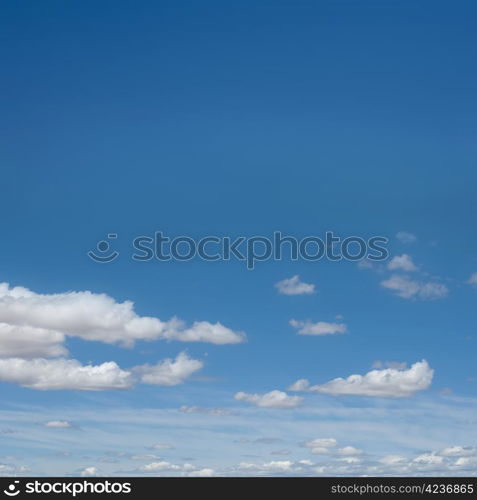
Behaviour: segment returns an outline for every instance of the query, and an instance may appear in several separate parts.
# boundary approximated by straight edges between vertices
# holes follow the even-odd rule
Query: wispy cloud
[[[399,231],[396,235],[396,237],[400,242],[408,244],[417,241],[417,237],[413,234],[409,232],[405,231]]]
[[[333,323],[320,321],[314,323],[308,320],[302,321],[291,319],[289,323],[293,328],[297,329],[297,333],[301,335],[312,335],[317,336],[338,334],[347,333],[347,328],[346,324],[342,323]]]
[[[407,276],[393,275],[389,278],[381,282],[381,286],[392,291],[399,297],[407,299],[414,299],[418,298],[424,300],[434,300],[444,298],[449,294],[449,290],[446,285],[436,282],[422,282],[412,279]]]

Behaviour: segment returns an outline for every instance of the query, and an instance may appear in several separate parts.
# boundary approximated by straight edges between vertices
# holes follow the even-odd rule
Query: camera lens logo
[[[93,251],[89,251],[87,254],[90,258],[96,262],[104,263],[108,263],[113,261],[119,256],[119,252],[115,251],[108,253],[110,249],[110,244],[107,240],[102,240],[97,243],[96,248],[97,252],[101,255],[99,255]],[[115,239],[119,236],[113,233],[107,235],[107,239]]]
[[[4,494],[11,497],[17,496],[20,492],[20,491],[17,487],[20,481],[17,480],[12,483],[4,490]]]

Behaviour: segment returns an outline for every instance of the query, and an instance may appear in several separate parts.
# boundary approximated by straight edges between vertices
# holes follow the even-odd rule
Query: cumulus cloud
[[[53,420],[43,423],[44,427],[51,428],[70,429],[74,427],[70,422],[63,420]]]
[[[398,270],[408,272],[416,271],[418,269],[411,258],[408,254],[404,254],[400,256],[396,256],[391,259],[387,265],[387,269],[395,271]]]
[[[302,379],[294,383],[288,390],[321,393],[335,395],[356,395],[380,397],[392,397],[394,398],[411,396],[416,392],[427,389],[431,384],[433,376],[433,371],[425,360],[413,364],[408,370],[402,370],[394,368],[390,368],[379,370],[373,370],[364,375],[352,375],[346,378],[337,378],[322,385],[317,385],[311,386],[307,379]]]
[[[300,295],[311,294],[315,293],[315,285],[306,283],[301,281],[299,275],[296,275],[288,279],[285,279],[276,283],[275,286],[280,294],[289,295]]]
[[[169,358],[162,361],[155,365],[145,365],[133,368],[134,373],[138,375],[141,382],[145,384],[168,386],[174,386],[182,383],[194,373],[203,367],[203,362],[189,357],[184,351],[177,356],[175,360]]]
[[[204,469],[194,470],[192,471],[187,473],[188,478],[189,477],[214,477],[215,473],[214,469],[208,468],[202,468]]]
[[[417,239],[417,237],[413,234],[409,232],[403,231],[399,231],[396,235],[397,238],[400,242],[405,243],[414,243]]]
[[[42,357],[46,358],[64,356],[68,354],[67,349],[63,346],[64,336],[62,333],[52,330],[22,325],[12,325],[5,323],[0,323],[0,358],[17,357],[28,359]]]
[[[94,466],[90,466],[83,469],[79,471],[79,475],[82,477],[97,477],[101,476],[101,471],[95,467]]]
[[[153,462],[140,467],[139,471],[140,470],[144,472],[149,472],[149,473],[153,472],[172,471],[178,471],[182,469],[182,467],[178,465],[171,463],[167,461],[159,461],[157,462]]]
[[[44,390],[64,390],[97,391],[129,389],[137,382],[148,384],[167,386],[173,386],[183,383],[191,374],[200,369],[204,365],[201,361],[190,358],[186,353],[180,353],[175,360],[166,359],[153,366],[147,365],[136,367],[131,370],[123,370],[114,361],[106,362],[99,365],[82,365],[79,361],[71,359],[55,359],[51,360],[41,358],[29,360],[17,358],[0,359],[0,381],[14,383],[31,389]]]
[[[273,473],[278,472],[290,472],[294,464],[293,462],[286,460],[288,461],[274,461],[266,462],[261,464],[257,464],[244,462],[240,463],[238,469],[245,470],[249,471],[253,470],[259,472]]]
[[[449,292],[448,288],[444,285],[436,282],[420,282],[409,278],[408,276],[392,275],[390,278],[381,282],[381,286],[392,291],[399,297],[407,299],[413,299],[418,298],[424,300],[433,300],[443,298],[447,296]]]
[[[96,294],[89,291],[71,292],[55,294],[39,294],[22,287],[9,287],[8,283],[0,283],[0,321],[9,325],[28,326],[57,332],[67,335],[80,337],[87,340],[115,343],[131,346],[138,340],[153,340],[162,339],[189,342],[207,342],[215,344],[233,344],[245,341],[244,333],[234,331],[218,323],[213,324],[205,321],[194,322],[190,327],[176,317],[166,322],[154,317],[142,317],[135,314],[133,301],[119,303],[105,294]]]
[[[305,447],[311,448],[311,453],[318,455],[333,455],[344,458],[357,456],[363,453],[363,451],[359,449],[352,446],[347,446],[340,448],[336,448],[338,443],[336,439],[332,438],[318,438],[304,443]]]
[[[317,336],[339,334],[346,333],[347,329],[346,324],[342,323],[330,323],[321,321],[314,323],[310,321],[302,321],[291,319],[289,323],[293,328],[297,329],[297,333],[301,335],[313,335]]]
[[[351,457],[359,455],[360,455],[364,452],[362,450],[352,446],[346,446],[337,450],[336,449],[336,454],[342,456],[347,457]]]
[[[297,407],[302,402],[303,398],[298,396],[290,396],[284,392],[276,390],[261,395],[257,394],[248,394],[244,392],[239,392],[235,395],[235,399],[239,401],[244,401],[256,406],[263,408],[289,409]]]
[[[119,389],[127,389],[131,387],[133,382],[130,372],[121,370],[115,362],[107,362],[100,365],[82,365],[79,361],[62,359],[54,360],[39,359],[27,360],[17,358],[0,359],[0,381],[14,383],[28,388],[42,390],[70,390],[97,391]]]

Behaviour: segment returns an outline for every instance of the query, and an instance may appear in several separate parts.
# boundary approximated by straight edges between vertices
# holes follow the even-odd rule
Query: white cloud
[[[477,285],[477,272],[471,275],[467,281],[468,284],[473,285]]]
[[[215,475],[215,471],[210,468],[197,469],[192,465],[188,463],[180,464],[175,464],[164,460],[160,460],[141,466],[138,471],[146,473],[158,473],[163,472],[180,474],[181,476],[194,477],[212,477]]]
[[[290,461],[272,461],[258,464],[244,462],[240,463],[238,467],[240,470],[253,471],[268,473],[284,473],[292,471],[294,463]]]
[[[276,390],[272,391],[262,395],[256,394],[248,394],[244,392],[239,392],[235,395],[235,399],[239,401],[244,401],[259,407],[266,408],[288,409],[297,407],[302,402],[303,398],[296,396],[290,396],[284,392]]]
[[[335,449],[338,443],[336,439],[332,438],[318,438],[304,443],[305,447],[311,448],[311,453],[317,455],[334,455],[344,457],[353,457],[359,455],[363,453],[363,451],[359,449],[352,446],[346,446],[341,448]]]
[[[276,283],[275,286],[280,294],[289,295],[298,295],[311,294],[315,293],[315,285],[302,282],[300,279],[299,275],[296,275],[291,278],[282,280]]]
[[[45,422],[43,425],[48,428],[55,428],[70,429],[74,427],[70,422],[63,420],[50,420],[52,421]]]
[[[38,294],[22,287],[9,288],[8,283],[0,283],[0,322],[20,326],[27,326],[60,332],[67,335],[80,337],[84,339],[109,343],[119,343],[130,346],[137,340],[152,340],[163,339],[190,342],[209,342],[215,344],[233,344],[245,341],[244,333],[234,331],[218,323],[213,324],[205,321],[195,322],[188,328],[182,320],[175,318],[165,322],[155,317],[142,317],[135,314],[133,301],[119,303],[105,294],[96,294],[89,291],[58,293],[60,294]]]
[[[181,352],[174,360],[168,358],[155,365],[144,365],[133,368],[134,373],[138,375],[142,383],[147,384],[166,386],[173,386],[181,384],[194,373],[203,367],[203,362],[189,357],[185,352]]]
[[[477,457],[473,456],[475,457],[461,457],[457,459],[454,465],[457,467],[463,467],[467,468],[467,467],[471,468],[475,471],[476,466],[477,468]]]
[[[408,272],[416,271],[418,269],[411,258],[408,254],[404,254],[400,256],[396,256],[391,259],[387,265],[387,268],[394,271],[399,270],[403,271]]]
[[[364,452],[362,450],[352,446],[346,446],[337,450],[336,449],[336,454],[342,456],[355,456],[360,455]]]
[[[434,282],[420,282],[411,279],[407,276],[392,275],[390,278],[381,282],[381,286],[392,291],[399,297],[407,299],[418,298],[425,300],[433,300],[443,298],[448,295],[449,290],[445,285]]]
[[[71,359],[56,359],[52,360],[40,358],[29,360],[18,358],[0,359],[0,381],[14,383],[31,389],[46,390],[66,390],[99,391],[122,389],[131,389],[136,382],[165,386],[173,386],[184,383],[187,378],[203,367],[203,361],[193,359],[183,352],[178,355],[175,360],[167,358],[155,365],[146,365],[135,367],[130,370],[123,370],[113,361],[103,363],[99,365],[82,365],[79,361]]]
[[[288,390],[294,392],[305,392],[309,390],[310,386],[310,382],[306,379],[300,379],[288,387]]]
[[[140,467],[139,471],[140,470],[144,472],[152,472],[173,471],[178,471],[182,469],[182,467],[178,465],[165,461],[160,461],[158,462],[153,462]]]
[[[310,321],[302,321],[291,319],[289,323],[293,328],[297,329],[299,335],[314,335],[319,336],[345,333],[347,330],[346,324],[340,323],[330,323],[321,321],[314,323]]]
[[[188,478],[189,477],[214,477],[215,473],[214,469],[208,468],[202,468],[204,469],[196,470],[187,473]]]
[[[396,234],[397,239],[403,243],[411,243],[415,242],[418,238],[413,234],[405,231],[401,231]]]
[[[415,463],[427,465],[439,465],[443,463],[443,458],[444,457],[433,454],[423,454],[418,456],[412,461]]]
[[[448,447],[442,450],[439,454],[443,456],[450,457],[463,457],[477,455],[477,448],[472,447],[452,446],[453,447]]]
[[[100,365],[83,365],[75,360],[52,360],[40,359],[26,360],[18,358],[10,358],[8,359],[0,359],[0,381],[14,383],[28,388],[42,390],[72,390],[97,391],[119,389],[127,389],[131,387],[133,382],[130,372],[121,370],[115,362],[107,362]]]
[[[63,346],[64,336],[61,332],[23,325],[12,325],[5,323],[0,323],[0,358],[11,357],[19,357],[28,359],[40,357],[50,358],[50,357],[66,356],[69,351]]]
[[[352,375],[347,378],[337,378],[322,385],[310,386],[309,382],[305,379],[301,379],[291,386],[289,390],[297,390],[335,395],[359,395],[381,397],[405,397],[410,396],[416,392],[427,389],[431,384],[433,376],[433,371],[429,366],[426,360],[414,364],[407,370],[401,370],[393,368],[389,368],[381,370],[373,370],[364,375]]]
[[[79,472],[79,475],[82,477],[97,477],[101,475],[101,472],[96,467],[92,466],[91,467],[87,467],[83,469]]]

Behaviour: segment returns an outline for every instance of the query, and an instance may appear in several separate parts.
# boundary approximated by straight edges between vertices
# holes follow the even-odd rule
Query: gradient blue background
[[[477,268],[475,220],[476,209],[477,5],[471,1],[346,1],[136,2],[120,0],[68,2],[2,2],[0,21],[2,65],[1,120],[0,279],[44,293],[83,290],[108,293],[117,300],[134,300],[138,313],[167,319],[176,314],[183,319],[217,321],[248,334],[248,343],[234,346],[188,345],[187,352],[208,362],[202,374],[213,379],[166,390],[142,386],[128,393],[101,395],[32,391],[2,384],[3,404],[120,404],[159,407],[184,404],[232,404],[235,391],[266,392],[305,377],[316,383],[369,370],[374,360],[418,361],[425,357],[436,371],[432,394],[446,387],[460,396],[476,396],[476,386],[467,380],[475,375],[475,290],[464,283]],[[276,230],[300,237],[332,230],[339,235],[388,236],[391,254],[409,253],[429,276],[438,276],[452,290],[446,299],[429,302],[401,300],[379,286],[381,276],[350,263],[265,262],[251,272],[240,262],[132,262],[131,238],[158,230],[174,235],[269,235]],[[134,351],[70,338],[68,345],[78,360],[100,363],[114,358],[124,368],[178,354],[183,343],[141,343]],[[288,323],[290,318],[330,321],[342,314],[350,333],[320,338],[297,336]],[[118,233],[119,260],[107,265],[94,264],[85,254],[110,232]],[[278,296],[273,283],[296,274],[317,287],[318,294],[300,297]],[[403,229],[418,235],[413,246],[400,244],[394,235]]]

